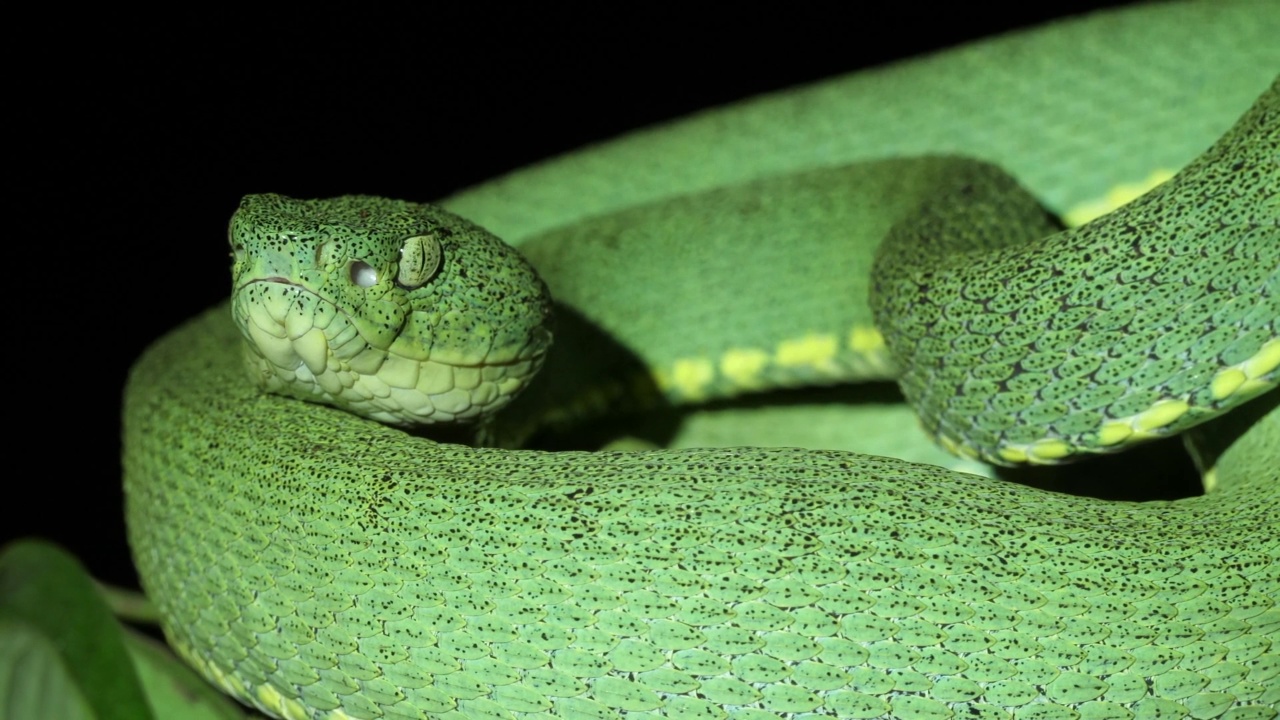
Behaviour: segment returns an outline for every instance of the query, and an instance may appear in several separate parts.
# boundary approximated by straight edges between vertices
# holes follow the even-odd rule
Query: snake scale
[[[1274,389],[1280,368],[1280,5],[1269,2],[1181,3],[1095,15],[715,111],[546,163],[448,199],[445,205],[521,247],[560,299],[608,327],[655,372],[655,389],[677,403],[861,368],[874,376],[902,366],[904,394],[920,406],[925,427],[948,447],[997,462],[1050,461],[1183,429],[1237,404],[1241,407],[1195,428],[1211,491],[1176,502],[1122,503],[1059,495],[904,461],[841,452],[761,448],[549,453],[437,444],[342,411],[262,392],[246,377],[240,334],[225,305],[200,316],[154,345],[136,365],[126,394],[124,460],[130,540],[140,574],[174,647],[216,685],[277,718],[1276,718],[1280,692],[1280,414]],[[407,322],[440,362],[486,356],[502,370],[456,369],[434,394],[455,415],[525,382],[546,340],[516,341],[519,308],[542,302],[514,253],[496,244],[474,250],[471,226],[435,210],[358,198],[297,207],[282,198],[247,198],[232,229],[238,268],[279,263],[235,300],[237,319],[264,343],[253,357],[323,376],[328,360],[311,345],[271,346],[271,322],[296,341],[326,322],[368,340]],[[811,286],[820,299],[848,292],[788,268],[801,252],[755,253],[740,231],[844,221],[841,182],[887,242],[856,261],[816,260],[874,299],[777,308],[770,283]],[[758,284],[736,312],[677,286],[701,275],[666,233],[728,207],[728,246],[709,241],[704,255]],[[1108,189],[1190,164],[1187,171],[1119,212],[1044,243],[1010,247],[996,216],[1035,236],[1051,223],[1034,200],[1066,216]],[[584,234],[627,246],[632,228],[652,250],[629,265],[600,267]],[[641,299],[621,308],[593,298],[603,284],[665,297],[677,308],[654,324]],[[442,283],[431,322],[406,313],[394,287],[427,293]],[[328,295],[299,330],[287,316],[334,281],[359,302]],[[1029,197],[993,165],[948,157],[877,159],[959,152],[997,163],[1031,191]],[[348,258],[392,232],[387,259]],[[345,271],[310,277],[291,252]],[[828,324],[783,347],[809,314]],[[683,325],[707,310],[726,313],[723,324]],[[869,314],[890,319],[881,348]],[[340,226],[366,233],[332,242]],[[433,229],[408,231],[411,215]]]

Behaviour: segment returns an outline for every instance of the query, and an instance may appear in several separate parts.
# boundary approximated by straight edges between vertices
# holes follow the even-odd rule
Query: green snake
[[[277,718],[1276,718],[1280,694],[1280,358],[1280,4],[1169,3],[1089,17],[718,110],[537,166],[449,199],[444,205],[520,247],[520,254],[467,220],[430,206],[360,197],[304,202],[273,196],[246,197],[230,228],[236,275],[234,298],[161,339],[135,366],[126,395],[124,461],[130,540],[140,574],[175,648],[217,686]],[[1059,495],[910,462],[836,451],[755,448],[545,453],[439,443],[295,396],[356,409],[391,423],[485,418],[527,388],[492,424],[498,438],[591,412],[598,403],[628,396],[676,405],[797,383],[896,374],[930,434],[955,451],[999,463],[1051,462],[1193,427],[1210,492],[1175,502],[1122,503]],[[1046,240],[1053,213],[1067,215],[1116,185],[1186,166],[1178,176],[1113,214]],[[546,332],[550,302],[524,253],[558,302],[554,345]]]

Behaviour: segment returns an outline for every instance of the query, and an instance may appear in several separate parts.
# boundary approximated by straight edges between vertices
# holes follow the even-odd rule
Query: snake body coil
[[[220,306],[159,341],[135,366],[126,400],[124,458],[131,546],[173,646],[217,685],[274,716],[288,718],[1015,718],[1276,717],[1280,695],[1280,395],[1280,111],[1280,51],[1259,39],[1280,28],[1280,12],[1267,3],[1182,4],[1096,17],[871,74],[847,87],[823,86],[733,110],[743,126],[704,117],[529,171],[451,200],[448,206],[523,244],[559,299],[592,296],[598,280],[578,281],[555,242],[616,228],[614,250],[673,219],[730,206],[800,225],[839,216],[826,181],[902,191],[854,201],[903,213],[887,224],[872,306],[903,329],[882,328],[892,354],[875,362],[908,367],[905,392],[926,410],[926,424],[943,442],[999,462],[1049,461],[1175,430],[1257,397],[1215,422],[1199,452],[1216,485],[1206,495],[1173,502],[1117,503],[1057,495],[902,461],[842,452],[775,449],[546,453],[437,445],[344,412],[262,392],[246,379],[238,329]],[[1013,247],[959,261],[975,274],[955,279],[917,249],[936,235],[979,246],[1006,242],[986,221],[1010,209],[1023,236],[1047,222],[991,165],[933,158],[829,171],[815,166],[911,151],[966,150],[1003,164],[1057,211],[1100,194],[1107,151],[1102,128],[1076,128],[1059,147],[1001,127],[939,141],[945,117],[905,116],[878,146],[862,146],[878,131],[855,129],[847,145],[820,142],[850,115],[820,113],[814,99],[893,106],[905,74],[956,82],[956,72],[1028,83],[1084,48],[1079,93],[1098,91],[1095,112],[1116,120],[1135,86],[1113,70],[1151,51],[1154,69],[1216,96],[1168,110],[1167,144],[1119,161],[1121,177],[1143,177],[1161,163],[1186,164],[1261,91],[1261,99],[1209,154],[1167,185],[1117,215],[1030,251]],[[407,369],[362,386],[341,373],[370,360],[363,345],[339,363],[290,311],[359,328],[339,337],[375,337],[401,307],[391,294],[457,280],[451,230],[399,232],[384,264],[348,259],[349,242],[321,241],[300,255],[343,268],[342,280],[379,294],[378,313],[308,300],[322,284],[271,267],[253,292],[288,299],[268,312],[237,298],[237,318],[268,347],[254,356],[373,404]],[[831,359],[824,373],[859,343],[817,356],[822,332],[806,335],[805,353],[766,355],[752,376],[739,325],[791,329],[761,295],[753,322],[681,329],[720,354],[709,375],[689,374],[690,350],[646,335],[640,303],[580,308],[659,370],[672,400],[721,395],[784,371],[792,357]],[[477,336],[502,371],[449,371],[449,388],[412,378],[450,414],[469,412],[453,388],[493,405],[494,389],[536,368],[546,340],[511,344],[505,312],[478,321],[432,301],[446,324],[417,327],[445,356]],[[618,280],[671,296],[682,268],[673,247]],[[801,98],[822,162],[795,156],[790,99]],[[729,270],[786,280],[785,262],[738,251]],[[1027,85],[1003,111],[1036,126],[1039,85]],[[690,164],[650,171],[654,145]],[[627,174],[617,193],[592,191],[612,172]],[[843,336],[863,321],[855,313],[830,320]],[[478,280],[493,303],[518,292]],[[1004,288],[1033,287],[1032,301],[1010,301]],[[259,261],[261,248],[241,247],[237,267]],[[1181,58],[1189,37],[1211,58]],[[753,141],[763,148],[746,160],[730,148]],[[730,152],[708,172],[696,155]],[[571,199],[541,197],[558,180]],[[967,354],[983,361],[958,371],[956,358]],[[465,306],[471,289],[445,294]]]

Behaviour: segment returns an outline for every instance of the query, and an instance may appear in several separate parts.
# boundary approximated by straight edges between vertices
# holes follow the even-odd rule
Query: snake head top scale
[[[319,200],[298,200],[274,194],[246,195],[229,225],[233,262],[232,314],[246,341],[246,360],[259,385],[268,391],[328,404],[388,423],[402,425],[481,421],[507,404],[538,371],[551,344],[551,300],[544,284],[517,251],[480,227],[435,206],[363,196],[348,196]]]

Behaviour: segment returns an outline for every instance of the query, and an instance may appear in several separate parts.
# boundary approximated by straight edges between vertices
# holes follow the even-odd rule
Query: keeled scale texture
[[[242,386],[228,322],[214,313],[159,345],[137,367],[127,399],[125,457],[131,539],[148,591],[165,611],[172,640],[199,665],[283,716],[303,715],[299,698],[332,717],[606,717],[662,713],[676,717],[1214,717],[1275,717],[1280,673],[1275,463],[1231,493],[1169,504],[1113,505],[1049,496],[909,465],[831,453],[728,451],[647,456],[498,454],[429,446],[332,411],[256,395]],[[1032,33],[717,113],[550,164],[455,199],[452,207],[512,239],[617,206],[730,181],[857,158],[961,150],[1000,161],[1058,211],[1159,168],[1180,166],[1226,127],[1280,62],[1274,3],[1172,3]],[[240,483],[244,472],[263,473],[262,483]]]
[[[716,108],[524,168],[446,199],[443,205],[517,245],[536,234],[589,217],[654,200],[770,176],[870,159],[938,154],[960,154],[998,163],[1059,215],[1102,196],[1120,183],[1140,183],[1157,171],[1177,171],[1221,136],[1269,83],[1280,67],[1280,5],[1272,0],[1221,0],[1213,2],[1170,2],[1084,16],[857,73],[850,74]]]
[[[217,308],[154,347],[135,370],[127,408],[126,469],[130,533],[140,573],[165,618],[168,636],[194,663],[287,717],[305,716],[293,700],[359,718],[609,718],[656,712],[676,717],[802,718],[834,717],[1273,717],[1280,698],[1280,507],[1271,476],[1229,493],[1168,503],[1113,504],[1055,495],[890,460],[836,453],[772,450],[549,455],[432,445],[330,409],[258,394],[243,383],[226,308]]]
[[[877,255],[871,304],[902,372],[901,388],[930,431],[1002,463],[1001,448],[1022,448],[1045,439],[1062,440],[1074,453],[1113,450],[1132,435],[1107,443],[1102,428],[1146,413],[1160,403],[1180,403],[1165,422],[1133,436],[1172,434],[1253,396],[1246,392],[1223,393],[1212,382],[1219,373],[1258,356],[1280,339],[1280,263],[1275,256],[1280,240],[1280,83],[1278,79],[1225,137],[1176,178],[1118,212],[1061,235],[1042,238],[1019,236],[1014,218],[1035,211],[1019,204],[1008,180],[991,173],[958,174],[939,184],[939,195],[890,234]],[[1274,383],[1280,369],[1272,359],[1249,387],[1256,393]]]

